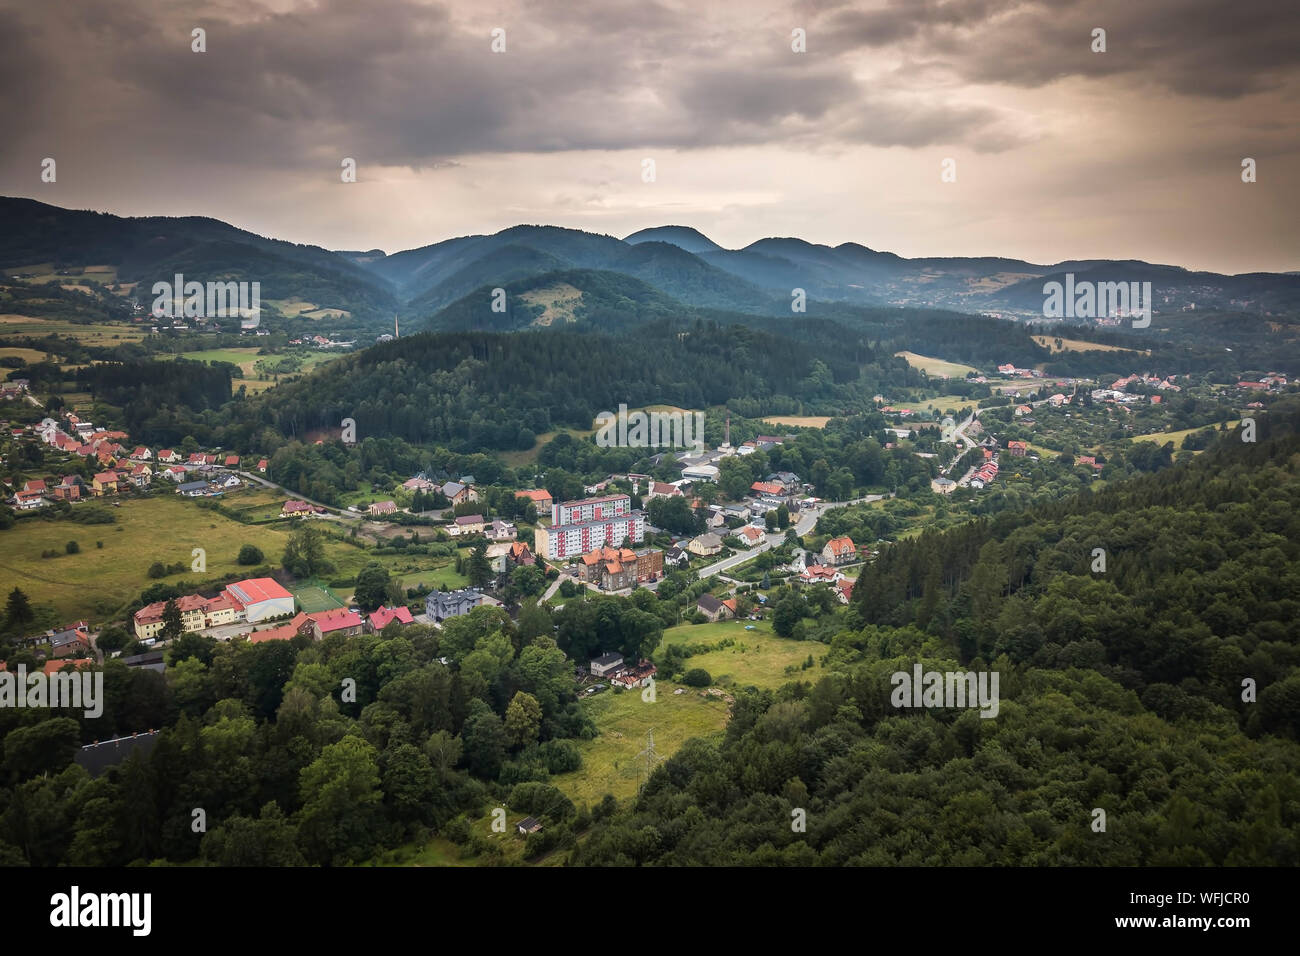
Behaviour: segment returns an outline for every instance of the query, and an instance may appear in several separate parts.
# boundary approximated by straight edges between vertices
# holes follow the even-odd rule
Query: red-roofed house
[[[268,460],[264,458],[260,459],[257,465],[257,470],[261,473],[266,473],[268,466]]]
[[[834,566],[845,564],[856,560],[857,554],[854,542],[847,536],[834,537],[826,544],[821,553],[822,560],[825,565]]]
[[[289,640],[304,634],[314,638],[314,630],[313,623],[306,614],[298,613],[289,623],[252,633],[249,637],[250,643],[260,643],[272,640]]]
[[[511,543],[510,550],[508,557],[509,562],[514,565],[532,566],[536,563],[536,559],[526,542],[516,542]]]
[[[784,487],[778,483],[774,482],[755,481],[751,486],[751,491],[759,495],[764,495],[777,497],[782,496],[785,492]]]
[[[846,605],[850,603],[855,582],[850,579],[845,578],[838,581],[834,585],[838,593],[838,598],[841,603]]]
[[[315,640],[319,640],[326,636],[334,634],[341,634],[345,636],[355,636],[361,634],[364,626],[362,619],[357,613],[345,608],[337,608],[331,610],[313,613],[306,616],[312,621]]]
[[[95,495],[100,496],[117,493],[119,477],[115,471],[107,471],[94,474],[92,482],[92,488]]]
[[[325,509],[305,501],[295,500],[288,500],[282,508],[281,517],[308,517],[325,513]]]
[[[542,489],[530,489],[530,490],[515,491],[515,498],[526,498],[533,502],[539,515],[543,514],[550,511],[553,503],[553,498],[549,491]]]
[[[70,660],[61,658],[48,661],[43,665],[43,673],[48,676],[56,673],[66,666],[70,665],[79,670],[84,667],[94,665],[95,661],[90,658],[82,658]]]
[[[680,488],[670,483],[655,481],[651,481],[644,499],[646,501],[662,497],[672,497],[683,496]]]
[[[1027,454],[1028,448],[1027,443],[1023,441],[1009,441],[1007,444],[1007,449],[1010,454],[1015,457],[1023,457]]]
[[[23,492],[34,492],[40,494],[46,493],[48,489],[45,481],[41,479],[33,479],[25,482],[22,489]]]
[[[810,584],[817,583],[823,583],[832,584],[843,576],[836,568],[820,565],[812,565],[800,574],[800,580],[804,583]]]
[[[228,468],[238,468],[240,465],[240,457],[235,454],[227,455],[224,460],[224,466]]]
[[[153,459],[153,454],[151,450],[145,446],[137,446],[133,451],[129,457],[134,460],[141,461],[148,461]]]
[[[158,454],[158,461],[170,464],[179,463],[181,460],[181,455],[177,452],[171,449],[162,449]]]
[[[391,621],[396,621],[402,625],[408,625],[414,623],[410,610],[404,606],[394,608],[386,607],[380,607],[370,614],[367,620],[367,630],[374,632],[381,632]]]
[[[765,534],[757,528],[751,525],[747,525],[736,531],[735,536],[748,547],[752,547],[762,542],[765,538]]]

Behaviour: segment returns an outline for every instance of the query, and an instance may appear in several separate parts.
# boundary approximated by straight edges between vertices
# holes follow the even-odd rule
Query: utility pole
[[[650,727],[647,736],[647,746],[637,754],[637,758],[645,757],[645,780],[641,779],[640,766],[638,766],[638,793],[640,792],[653,769],[654,764],[658,761],[659,757],[655,749],[653,734],[654,727]]]

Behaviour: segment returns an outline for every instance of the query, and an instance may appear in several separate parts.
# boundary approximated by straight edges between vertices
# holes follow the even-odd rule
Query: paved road
[[[354,513],[317,501],[279,485],[260,475],[245,471],[235,472],[247,482],[255,483],[280,492],[293,499],[305,501],[309,503],[326,509],[327,515],[319,516],[336,520],[341,519],[356,521],[364,520],[368,515],[361,513]]]
[[[716,562],[700,569],[698,576],[702,579],[724,572],[748,560],[759,553],[779,546],[784,542],[787,532],[776,532],[767,535],[762,543],[752,548]],[[839,502],[822,502],[801,511],[793,528],[800,537],[811,533],[817,522],[823,514],[832,509],[881,500],[885,495],[868,495],[862,497]]]

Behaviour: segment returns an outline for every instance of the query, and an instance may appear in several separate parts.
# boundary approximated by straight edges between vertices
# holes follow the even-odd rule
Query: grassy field
[[[1066,338],[1058,340],[1062,343],[1059,349],[1056,345],[1057,337],[1045,335],[1031,336],[1037,344],[1054,352],[1085,351],[1130,351],[1122,347]],[[1150,354],[1148,350],[1143,354]]]
[[[45,360],[48,353],[43,351],[29,348],[19,347],[6,347],[0,349],[0,358],[19,358],[28,363],[40,362]]]
[[[670,757],[689,739],[717,734],[724,728],[728,715],[727,703],[716,697],[702,697],[695,688],[679,695],[673,693],[679,685],[668,682],[657,682],[655,702],[644,702],[641,689],[619,693],[609,689],[582,704],[601,732],[595,740],[578,742],[584,764],[578,771],[553,777],[551,781],[577,804],[596,805],[607,792],[621,798],[634,795],[644,771],[644,758],[636,757],[646,746],[646,735],[653,728],[656,753],[663,759]]]
[[[200,510],[195,502],[172,496],[123,501],[121,507],[104,506],[117,519],[115,524],[86,525],[70,521],[25,520],[0,535],[0,569],[6,581],[22,588],[34,604],[50,604],[65,618],[89,617],[94,623],[115,612],[153,582],[146,573],[153,562],[192,564],[192,548],[205,549],[207,572],[164,577],[161,581],[202,580],[248,570],[235,563],[239,548],[246,543],[256,544],[274,562],[282,552],[289,535],[280,529],[248,527],[214,512]],[[81,552],[70,556],[64,553],[67,541],[77,540]],[[41,558],[46,550],[57,550],[59,557]]]
[[[79,324],[64,320],[37,318],[4,312],[0,317],[0,335],[11,336],[40,336],[55,334],[71,338],[86,345],[102,346],[143,340],[148,330],[125,324]]]
[[[955,395],[945,395],[919,402],[901,401],[892,403],[892,407],[910,409],[915,412],[928,411],[943,412],[952,409],[963,412],[977,405],[977,400]]]
[[[933,357],[924,356],[908,351],[903,351],[894,354],[905,359],[909,365],[922,370],[932,376],[964,379],[969,372],[978,374],[978,370],[971,366],[952,362]]]
[[[1183,441],[1187,436],[1201,431],[1207,427],[1211,427],[1217,432],[1220,423],[1216,422],[1209,426],[1204,425],[1192,428],[1169,432],[1161,432],[1150,434],[1132,436],[1124,440],[1131,442],[1138,441],[1155,442],[1162,445],[1166,442],[1173,442],[1175,451],[1180,450]],[[1227,423],[1228,429],[1234,429],[1240,424],[1239,420],[1232,420]]]
[[[466,867],[478,865],[473,858],[462,859],[460,848],[446,839],[435,837],[424,845],[406,844],[382,854],[374,860],[359,864],[364,867],[384,866],[439,867]]]
[[[261,380],[256,366],[260,362],[274,363],[283,356],[258,354],[261,347],[239,347],[235,348],[200,350],[182,353],[179,357],[206,362],[224,362],[239,366],[241,374],[232,379],[232,394],[242,386],[250,393],[262,392],[274,386],[274,380]],[[318,351],[312,351],[302,354],[294,354],[302,363],[304,373],[315,366],[339,357],[337,354],[329,354]]]
[[[732,620],[700,625],[683,625],[665,630],[663,646],[674,644],[715,644],[726,638],[734,640],[733,646],[690,657],[686,665],[687,669],[698,667],[708,671],[717,686],[738,688],[752,685],[761,688],[776,688],[793,680],[817,680],[823,672],[820,664],[794,675],[785,674],[785,667],[801,665],[811,653],[815,659],[827,650],[823,645],[785,639],[774,634],[768,621],[751,622]],[[756,630],[746,631],[745,626],[754,626]]]
[[[540,305],[545,310],[533,321],[534,325],[549,326],[556,322],[571,322],[576,320],[575,310],[581,303],[583,295],[582,291],[567,283],[558,283],[551,286],[522,293],[520,297],[527,305]]]
[[[829,416],[769,416],[762,419],[763,422],[780,426],[815,428],[824,428],[831,419]]]
[[[152,562],[185,563],[187,572],[156,579],[166,583],[196,583],[226,575],[243,575],[252,569],[238,565],[235,559],[242,544],[253,544],[263,552],[266,564],[277,565],[295,524],[292,519],[251,526],[173,495],[164,494],[145,499],[122,499],[121,507],[112,507],[111,500],[77,507],[104,507],[117,519],[115,524],[87,525],[71,521],[24,520],[0,535],[0,575],[7,585],[22,587],[34,604],[52,606],[61,618],[87,617],[96,624],[115,614],[155,580],[146,575]],[[332,522],[318,523],[327,533],[325,553],[336,568],[325,579],[353,577],[369,562],[380,563],[405,586],[464,587],[467,579],[455,572],[453,558],[421,555],[375,555],[329,534],[337,531]],[[254,520],[278,515],[284,496],[259,488],[226,493],[219,500],[222,506]],[[188,572],[195,546],[206,549],[206,573]],[[80,554],[64,554],[67,541],[77,540]],[[48,549],[59,552],[59,557],[41,558]],[[340,599],[350,600],[350,590],[339,590]]]

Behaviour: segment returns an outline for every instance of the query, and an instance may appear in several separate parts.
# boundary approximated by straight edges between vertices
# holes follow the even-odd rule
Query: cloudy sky
[[[831,244],[852,241],[906,255],[1007,255],[1043,263],[1083,257],[1136,258],[1225,272],[1300,270],[1300,4],[1276,0],[818,0],[599,0],[452,0],[0,0],[0,84],[5,104],[0,193],[127,215],[208,215],[277,238],[347,249],[402,249],[524,222],[561,225],[621,236],[651,225],[689,224],[731,249],[771,235]],[[342,159],[356,159],[357,182],[341,183]],[[40,181],[45,157],[57,162],[57,183]],[[1242,160],[1255,159],[1258,182],[1242,183]],[[192,51],[194,28],[206,30],[206,53]],[[1096,28],[1105,29],[1105,52],[1092,52]],[[495,29],[504,29],[505,52],[492,52]],[[806,53],[792,50],[795,30],[803,30]],[[645,160],[654,160],[654,182],[644,182]],[[951,158],[957,181],[940,178]]]

